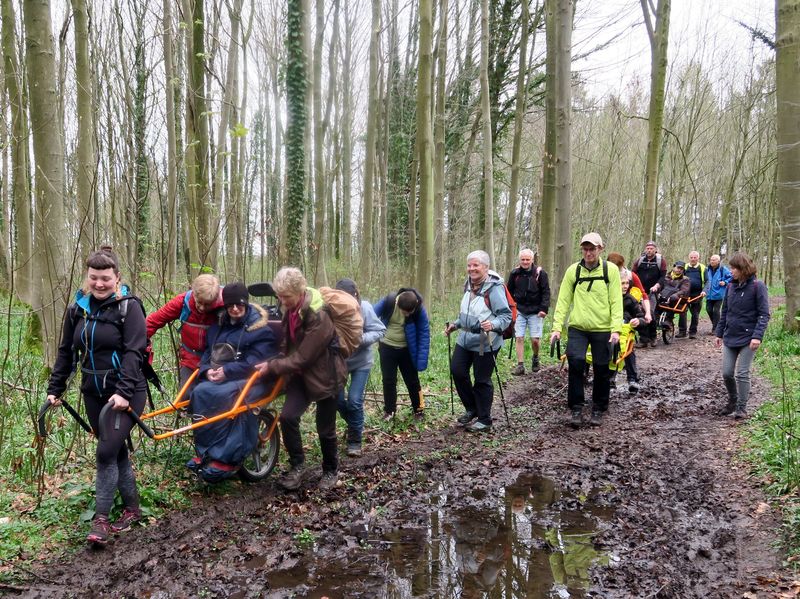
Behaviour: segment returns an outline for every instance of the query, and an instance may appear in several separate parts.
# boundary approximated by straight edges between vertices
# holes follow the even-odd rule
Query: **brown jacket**
[[[307,398],[312,401],[316,401],[338,395],[339,391],[343,388],[347,375],[347,369],[345,361],[338,350],[332,343],[337,333],[330,316],[323,306],[318,290],[308,288],[300,310],[301,322],[294,343],[289,338],[288,314],[284,313],[282,320],[283,334],[282,348],[284,357],[277,358],[270,361],[269,366],[271,372],[277,375],[301,375],[303,381]]]

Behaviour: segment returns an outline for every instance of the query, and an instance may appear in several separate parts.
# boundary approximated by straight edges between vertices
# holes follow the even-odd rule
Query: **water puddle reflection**
[[[578,497],[565,494],[552,479],[526,473],[495,498],[475,491],[471,498],[482,500],[479,506],[460,505],[442,486],[435,492],[427,529],[406,528],[394,531],[379,539],[370,539],[372,551],[356,552],[349,563],[333,564],[329,559],[315,563],[312,555],[291,569],[271,573],[268,578],[273,592],[284,591],[301,597],[381,597],[403,599],[414,597],[507,599],[583,597],[589,585],[588,569],[595,564],[608,565],[608,557],[594,548],[593,539],[599,525],[613,517],[612,509],[594,503],[592,491]]]

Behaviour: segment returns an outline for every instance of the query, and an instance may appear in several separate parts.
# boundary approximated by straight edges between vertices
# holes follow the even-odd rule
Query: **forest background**
[[[786,308],[777,310],[769,355],[774,380],[785,385],[761,462],[781,473],[775,494],[795,493],[798,486],[797,393],[793,377],[797,358],[800,173],[800,0],[717,2],[713,0],[616,0],[574,3],[570,0],[286,0],[0,0],[0,286],[4,303],[0,340],[0,513],[32,513],[11,528],[0,517],[0,556],[16,556],[33,531],[64,522],[62,495],[78,510],[90,502],[91,447],[78,429],[60,422],[49,440],[65,450],[46,454],[29,439],[67,304],[84,275],[83,261],[89,250],[110,242],[121,257],[123,277],[151,310],[186,287],[199,271],[217,272],[223,282],[269,280],[284,263],[300,266],[314,285],[332,284],[340,276],[354,277],[370,300],[403,284],[419,287],[437,317],[454,313],[468,252],[481,247],[491,254],[495,270],[508,274],[521,247],[533,247],[555,286],[576,255],[579,236],[593,229],[631,262],[649,238],[655,239],[669,260],[746,250],[773,291],[785,288]],[[426,383],[447,385],[444,339],[436,336]],[[170,505],[162,478],[144,483],[145,505]],[[167,334],[159,336],[159,369],[175,367]],[[84,474],[78,487],[65,486],[73,454]],[[789,522],[800,521],[795,499]],[[153,448],[152,464],[167,463]]]

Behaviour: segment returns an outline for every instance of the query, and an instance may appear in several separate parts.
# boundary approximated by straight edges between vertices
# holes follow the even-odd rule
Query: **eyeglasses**
[[[230,309],[234,308],[239,309],[245,309],[246,305],[244,302],[236,302],[238,303],[226,304],[225,307],[226,309]]]

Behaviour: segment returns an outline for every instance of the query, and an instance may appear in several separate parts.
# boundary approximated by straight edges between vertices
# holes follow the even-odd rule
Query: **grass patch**
[[[771,382],[772,397],[755,412],[747,427],[746,457],[752,468],[765,482],[765,491],[780,507],[783,513],[785,546],[791,563],[797,568],[800,564],[800,336],[783,329],[784,305],[774,309],[764,342],[756,362],[759,373]]]

